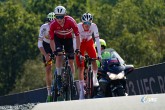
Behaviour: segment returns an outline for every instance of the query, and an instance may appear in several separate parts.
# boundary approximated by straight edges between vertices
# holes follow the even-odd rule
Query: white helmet
[[[66,10],[65,7],[61,6],[57,6],[54,11],[55,14],[58,15],[65,15],[66,14]]]
[[[89,13],[84,13],[82,16],[82,22],[91,21],[93,20],[93,16]]]

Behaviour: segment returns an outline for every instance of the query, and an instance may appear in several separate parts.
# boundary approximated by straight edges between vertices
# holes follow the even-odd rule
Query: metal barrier
[[[20,104],[35,103],[42,102],[46,102],[47,94],[47,90],[45,86],[44,88],[34,89],[36,90],[27,91],[20,93],[3,96],[0,96],[0,106],[3,105],[9,105]],[[76,94],[74,98],[75,100],[78,99],[78,93],[77,91],[77,96]],[[75,83],[77,86],[76,80]]]
[[[42,88],[34,90],[21,93],[8,95],[6,96],[1,96],[0,99],[0,105],[10,105],[19,104],[34,103],[41,102],[45,102],[46,98],[47,91],[46,88]]]
[[[129,95],[137,95],[146,94],[150,94],[165,93],[165,63],[163,63],[159,64],[150,66],[137,69],[132,73],[127,76],[127,91]]]

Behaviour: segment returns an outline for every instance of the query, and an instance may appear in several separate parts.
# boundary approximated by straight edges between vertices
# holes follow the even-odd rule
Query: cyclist
[[[46,73],[46,79],[47,91],[48,95],[47,98],[47,102],[51,101],[51,89],[52,75],[51,70],[52,66],[52,62],[50,58],[50,54],[52,53],[50,46],[49,31],[49,26],[51,21],[55,19],[55,14],[54,12],[50,12],[47,16],[46,21],[48,21],[47,23],[43,24],[40,28],[38,42],[38,47],[40,51],[43,56],[43,62],[45,63]]]
[[[71,68],[73,75],[73,77],[75,72],[74,63],[74,51],[73,46],[72,33],[73,31],[76,37],[76,49],[75,51],[78,55],[79,51],[80,41],[79,33],[76,21],[70,16],[66,15],[66,11],[65,7],[61,6],[57,6],[54,11],[55,13],[55,20],[51,22],[50,27],[50,32],[49,30],[50,38],[50,45],[53,53],[55,54],[56,58],[56,62],[57,78],[58,89],[59,91],[62,85],[61,80],[62,63],[61,60],[62,60],[62,56],[57,56],[57,53],[62,51],[63,45],[64,47],[65,52],[70,54],[69,57],[69,64]]]
[[[99,39],[99,35],[97,25],[94,23],[92,23],[93,17],[90,13],[84,13],[81,19],[83,21],[78,24],[78,27],[80,34],[81,41],[80,50],[81,55],[84,56],[85,52],[87,52],[90,58],[97,58],[94,42],[92,38],[92,34],[94,33],[94,38],[95,38],[98,50],[98,56],[101,60],[101,52]],[[78,56],[76,56],[76,60],[79,71],[79,82],[80,90],[79,99],[84,99],[84,61],[83,61],[80,63]],[[97,77],[98,68],[96,62],[97,61],[93,61],[92,63],[93,75],[93,85],[95,86],[99,86],[99,84],[96,75]]]

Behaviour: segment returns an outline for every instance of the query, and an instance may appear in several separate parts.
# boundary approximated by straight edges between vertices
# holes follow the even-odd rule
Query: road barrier
[[[133,72],[127,76],[127,91],[129,95],[137,95],[148,94],[152,94],[165,93],[165,63],[160,63],[162,64],[153,65],[146,67],[139,68],[137,69]]]

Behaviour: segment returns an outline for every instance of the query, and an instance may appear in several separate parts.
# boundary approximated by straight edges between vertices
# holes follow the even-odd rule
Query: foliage
[[[21,71],[22,64],[28,59],[32,59],[35,58],[38,53],[38,49],[36,47],[37,41],[36,37],[38,36],[36,32],[38,32],[38,26],[40,22],[34,14],[30,14],[25,11],[23,7],[19,4],[9,1],[10,2],[0,3],[0,23],[1,27],[0,30],[1,34],[0,41],[0,52],[1,50],[0,59],[0,92],[1,94],[8,93],[13,87],[14,82],[15,84],[15,77],[16,79],[17,75],[20,75],[23,70]]]
[[[115,42],[117,41],[116,45],[114,46],[118,48],[115,49],[118,50],[120,55],[124,58],[122,59],[126,59],[126,63],[130,63],[135,65],[137,67],[149,65],[156,63],[159,63],[161,61],[162,55],[161,53],[157,52],[157,50],[154,42],[150,41],[148,41],[148,35],[144,32],[140,32],[135,35],[127,32],[125,31],[124,35],[121,36],[123,37],[118,38]]]
[[[22,91],[28,91],[33,89],[40,88],[45,86],[45,69],[43,68],[44,66],[44,64],[40,62],[40,59],[35,59],[37,60],[28,60],[24,63],[23,68],[24,72],[22,73],[24,73],[21,77],[17,77],[17,81],[15,85],[15,87],[10,93],[10,94],[12,93],[16,93]],[[32,85],[33,83],[33,87]]]
[[[33,0],[28,0],[26,4],[26,10],[31,13],[35,13],[36,15],[41,16],[41,20],[44,21],[45,19],[45,15],[46,15],[51,12],[53,12],[55,7],[59,5],[61,5],[67,8],[67,7],[69,3],[69,2],[66,1],[68,0],[59,0],[61,1],[53,0],[39,0],[41,1]]]

